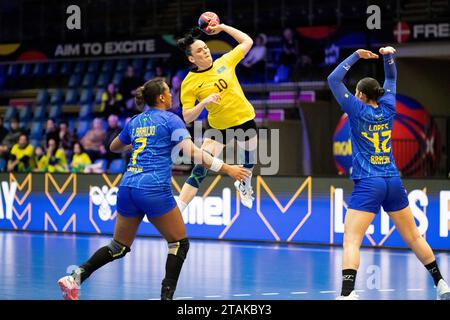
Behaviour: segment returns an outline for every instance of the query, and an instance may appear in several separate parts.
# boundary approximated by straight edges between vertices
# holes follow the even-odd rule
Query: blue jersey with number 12
[[[390,177],[399,175],[393,156],[391,141],[394,119],[396,112],[396,101],[395,97],[396,89],[396,71],[394,59],[392,55],[384,55],[385,83],[384,81],[385,94],[377,100],[378,108],[365,104],[350,93],[342,82],[346,73],[355,62],[359,60],[359,55],[355,52],[345,60],[332,72],[328,78],[329,85],[336,99],[339,103],[343,111],[347,113],[350,123],[350,137],[352,145],[352,168],[351,179],[359,179],[371,177]]]
[[[172,153],[173,147],[177,145],[181,140],[191,137],[184,123],[178,116],[173,113],[152,108],[149,110],[131,118],[119,135],[120,141],[124,144],[132,144],[132,153],[126,172],[121,181],[121,186],[125,186],[143,189],[165,190],[171,187]]]

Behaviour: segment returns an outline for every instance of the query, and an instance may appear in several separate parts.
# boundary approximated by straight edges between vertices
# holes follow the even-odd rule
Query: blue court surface
[[[191,240],[191,248],[181,274],[175,299],[218,300],[272,300],[276,299],[319,300],[333,299],[340,293],[342,248],[332,247],[196,240]],[[81,264],[99,247],[107,244],[111,238],[104,236],[8,232],[0,231],[0,299],[43,299],[50,300],[61,299],[57,280],[71,270],[77,263]],[[166,243],[161,238],[136,238],[131,252],[124,259],[112,262],[96,272],[82,286],[80,300],[100,299],[133,299],[142,300],[159,298],[160,284],[163,277],[167,250]],[[370,249],[361,250],[361,264],[356,285],[360,299],[383,300],[436,299],[436,294],[431,277],[412,252],[404,250]],[[450,252],[435,253],[444,278],[450,279]]]

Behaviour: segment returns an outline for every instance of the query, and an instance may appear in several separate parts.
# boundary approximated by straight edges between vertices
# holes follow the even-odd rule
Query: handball
[[[212,12],[205,12],[200,15],[198,22],[198,25],[201,30],[207,34],[211,34],[211,31],[213,31],[209,28],[212,26],[216,26],[220,24],[220,20],[217,14],[216,14]]]

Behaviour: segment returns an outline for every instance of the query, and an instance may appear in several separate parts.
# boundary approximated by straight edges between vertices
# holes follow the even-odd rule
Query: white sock
[[[188,204],[185,203],[178,198],[177,200],[176,198],[176,201],[181,213],[183,213],[183,212],[188,205]]]

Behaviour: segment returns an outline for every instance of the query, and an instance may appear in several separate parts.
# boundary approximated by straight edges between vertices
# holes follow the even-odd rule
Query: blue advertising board
[[[219,176],[207,176],[198,194],[183,214],[189,236],[193,238],[282,242],[287,243],[342,244],[345,213],[353,185],[351,180],[344,178],[290,177],[254,177],[255,202],[251,210],[240,205],[239,197],[230,178]],[[1,174],[0,229],[10,230],[76,233],[113,234],[116,212],[117,191],[121,175],[33,174],[22,175]],[[434,249],[450,250],[450,186],[447,180],[431,180],[405,179],[404,184],[407,190],[411,208],[420,232]],[[363,245],[378,247],[407,247],[386,212],[382,211],[376,216],[363,241]],[[159,235],[157,231],[145,218],[138,231],[138,235],[147,236]],[[179,176],[172,179],[174,195],[178,194],[186,177]]]

